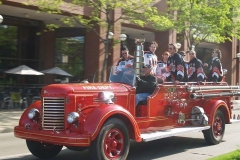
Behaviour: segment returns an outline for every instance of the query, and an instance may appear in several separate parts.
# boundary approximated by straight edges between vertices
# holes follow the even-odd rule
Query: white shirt
[[[153,71],[155,71],[157,66],[157,63],[158,59],[156,55],[149,51],[148,51],[144,53],[144,63],[145,65],[148,64],[153,66]]]
[[[129,58],[130,59],[126,60],[123,58],[120,59],[117,64],[116,68],[116,72],[125,71],[129,69],[130,68],[132,68],[134,62],[134,58],[133,57],[129,57]]]
[[[170,76],[170,72],[167,71],[167,63],[163,62],[164,61],[159,61],[157,64],[155,73],[156,75],[156,77],[161,78],[164,82],[166,78],[166,77]]]

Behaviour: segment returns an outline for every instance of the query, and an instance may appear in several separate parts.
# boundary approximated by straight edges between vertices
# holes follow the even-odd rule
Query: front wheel
[[[47,159],[55,157],[61,150],[63,146],[51,144],[47,143],[39,142],[28,140],[26,140],[26,143],[29,150],[33,155],[39,158],[43,159]]]
[[[224,135],[225,129],[225,122],[223,114],[220,110],[217,110],[214,116],[214,120],[212,124],[211,128],[207,129],[209,130],[204,130],[203,132],[205,140],[208,144],[212,145],[219,144],[222,140]]]
[[[119,160],[125,160],[127,157],[129,151],[130,143],[129,135],[128,130],[126,126],[122,120],[116,118],[112,118],[107,121],[103,126],[96,139],[91,143],[90,150],[90,155],[92,160],[112,160],[110,159]]]

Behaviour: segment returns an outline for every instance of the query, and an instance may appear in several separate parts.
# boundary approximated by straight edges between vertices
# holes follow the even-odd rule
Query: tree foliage
[[[174,26],[178,33],[182,33],[187,41],[189,49],[191,49],[191,46],[194,45],[196,46],[202,42],[212,42],[219,43],[224,42],[227,40],[231,41],[232,37],[240,38],[240,19],[239,13],[240,5],[239,0],[166,0],[169,6],[168,10],[170,14],[171,13]]]
[[[166,13],[162,13],[158,12],[157,8],[152,6],[157,0],[95,0],[71,0],[67,1],[67,3],[62,0],[39,0],[37,1],[30,1],[26,3],[26,5],[33,4],[37,5],[41,10],[51,14],[61,14],[64,12],[64,8],[68,10],[69,15],[62,19],[63,23],[73,27],[76,24],[80,24],[86,28],[94,31],[99,37],[101,41],[105,46],[105,59],[103,67],[103,73],[106,69],[107,65],[108,54],[109,56],[108,50],[109,46],[108,45],[109,41],[108,36],[109,36],[109,32],[113,30],[113,25],[118,22],[136,24],[143,27],[146,26],[152,27],[158,30],[166,30],[174,26],[169,20]],[[76,13],[80,10],[84,7],[91,10],[91,14],[87,16],[88,17]],[[121,15],[117,19],[113,19],[113,14],[116,9],[121,9]],[[103,38],[97,29],[96,31],[96,26],[100,27],[105,35]],[[58,26],[51,24],[48,26],[52,29]]]

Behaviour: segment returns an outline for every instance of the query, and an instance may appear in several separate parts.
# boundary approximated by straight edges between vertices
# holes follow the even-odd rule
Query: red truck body
[[[20,119],[19,125],[14,128],[14,133],[16,137],[26,139],[28,148],[32,154],[40,158],[51,158],[57,155],[61,151],[62,145],[72,150],[80,150],[89,149],[91,158],[94,159],[126,159],[129,150],[130,142],[130,138],[140,143],[190,132],[202,131],[206,142],[210,144],[216,144],[220,143],[223,137],[225,129],[225,124],[230,124],[232,106],[231,97],[239,94],[239,86],[230,86],[225,83],[182,83],[178,84],[170,83],[159,84],[153,94],[149,96],[146,102],[141,102],[136,107],[135,100],[136,90],[134,86],[127,84],[106,82],[108,83],[88,83],[66,84],[54,84],[44,87],[41,92],[41,100],[34,103],[26,109]]]

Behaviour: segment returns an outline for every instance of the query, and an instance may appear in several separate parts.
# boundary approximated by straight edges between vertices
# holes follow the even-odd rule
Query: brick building
[[[98,37],[94,32],[86,30],[80,26],[71,27],[65,26],[57,29],[51,32],[43,32],[41,35],[35,34],[43,31],[47,23],[61,23],[60,20],[63,15],[50,15],[44,12],[36,13],[36,8],[32,6],[27,6],[22,4],[23,0],[3,0],[2,6],[0,4],[0,15],[4,16],[4,20],[0,27],[0,83],[2,84],[12,82],[16,83],[41,84],[49,84],[54,82],[54,79],[63,78],[52,75],[36,76],[28,76],[21,78],[15,75],[8,75],[4,74],[4,71],[23,64],[27,65],[32,68],[40,71],[46,69],[57,66],[65,70],[74,76],[69,78],[69,82],[75,82],[87,79],[91,82],[98,69],[102,67],[104,59],[104,47],[101,43]],[[118,38],[121,33],[125,33],[127,35],[127,39],[124,43],[130,48],[130,54],[134,54],[135,46],[135,38],[146,38],[145,46],[147,50],[148,43],[154,40],[159,44],[159,46],[156,53],[160,60],[162,54],[168,47],[168,43],[176,43],[179,35],[177,35],[175,31],[170,30],[166,31],[157,31],[151,28],[144,28],[129,24],[123,24],[117,23],[114,27],[114,37]],[[239,59],[234,59],[239,51],[239,40],[233,39],[232,42],[228,42],[221,44],[217,44],[203,43],[196,48],[197,56],[204,62],[208,61],[214,48],[221,49],[223,56],[222,60],[223,68],[228,69],[227,80],[228,83],[233,85],[239,82]],[[113,54],[109,55],[108,66],[115,65],[120,55],[120,44],[110,48],[112,49],[109,51]],[[155,4],[160,11],[165,11],[167,7],[166,1],[162,0]],[[78,14],[88,15],[90,11],[88,10],[80,10]],[[181,41],[182,45],[181,50],[186,50],[187,46]],[[115,9],[114,17],[118,16],[119,12]],[[99,28],[99,33],[102,34]]]

